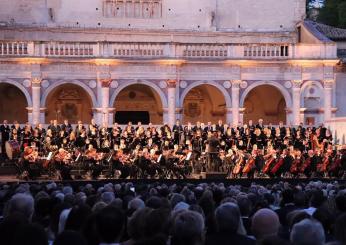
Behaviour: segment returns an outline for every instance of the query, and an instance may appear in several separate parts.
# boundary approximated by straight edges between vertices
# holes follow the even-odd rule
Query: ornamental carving
[[[169,79],[171,80],[167,80],[167,84],[168,88],[175,88],[177,83],[177,81],[173,79]]]

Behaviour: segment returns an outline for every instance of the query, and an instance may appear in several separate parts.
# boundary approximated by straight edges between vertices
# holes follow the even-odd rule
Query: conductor
[[[218,154],[218,150],[220,142],[217,136],[217,132],[212,132],[214,133],[211,133],[207,140],[208,148],[208,171],[218,171],[217,160]]]

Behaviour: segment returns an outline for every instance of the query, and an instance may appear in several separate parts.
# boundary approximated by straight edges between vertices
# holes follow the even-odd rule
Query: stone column
[[[324,86],[324,120],[325,122],[331,119],[332,115],[332,92],[334,81],[333,79],[323,80]]]
[[[292,114],[293,112],[292,125],[295,126],[296,126],[300,124],[300,106],[301,108],[300,101],[300,96],[302,80],[293,80],[292,83]]]
[[[239,103],[239,96],[240,86],[241,80],[233,80],[232,83],[232,109],[233,125],[236,125],[236,127],[239,123],[239,110],[240,112]]]
[[[109,124],[109,115],[110,117],[109,108],[109,103],[110,89],[111,79],[101,79],[101,87],[102,85],[101,94],[101,116],[101,122],[103,126],[105,124],[107,127]]]
[[[42,79],[38,77],[34,77],[31,79],[32,97],[32,124],[36,125],[34,124],[40,123],[40,105],[41,83]]]
[[[169,126],[171,127],[175,124],[176,118],[176,84],[177,84],[176,80],[167,80],[167,89],[168,107],[168,116],[167,121]]]

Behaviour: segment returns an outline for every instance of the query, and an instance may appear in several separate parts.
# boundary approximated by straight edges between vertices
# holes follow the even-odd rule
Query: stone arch
[[[32,99],[30,94],[26,88],[18,82],[13,80],[7,79],[3,80],[0,80],[0,83],[4,83],[12,85],[18,88],[25,96],[27,101],[27,105],[28,107],[32,107]]]
[[[224,95],[225,103],[226,101],[226,106],[227,108],[231,108],[232,104],[231,101],[231,97],[227,90],[221,85],[218,83],[214,81],[197,81],[190,84],[190,85],[185,88],[180,97],[179,103],[179,107],[183,107],[184,100],[186,96],[191,90],[192,89],[201,85],[210,85],[215,87]]]
[[[240,99],[240,107],[244,107],[244,103],[246,98],[250,91],[259,86],[264,85],[268,85],[276,87],[281,93],[283,96],[285,100],[287,108],[292,106],[292,99],[290,94],[287,89],[277,82],[269,81],[259,81],[257,82],[256,82],[247,87],[243,92]]]
[[[78,80],[60,80],[55,82],[45,90],[42,96],[41,101],[41,107],[45,107],[46,101],[50,93],[56,88],[62,85],[67,84],[73,84],[78,86],[82,88],[87,92],[90,97],[92,101],[93,107],[97,107],[97,100],[95,94],[89,86],[88,86],[84,83]]]
[[[167,98],[163,91],[154,83],[146,80],[130,80],[119,84],[119,85],[112,94],[111,99],[110,97],[109,107],[113,107],[114,104],[117,97],[122,90],[129,86],[139,84],[145,85],[150,87],[151,88],[159,95],[162,105],[163,108],[167,108],[168,106]]]

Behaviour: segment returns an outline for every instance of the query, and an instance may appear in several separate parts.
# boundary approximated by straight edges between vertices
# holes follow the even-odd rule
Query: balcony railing
[[[40,57],[74,57],[127,58],[147,58],[151,59],[160,58],[203,59],[217,59],[221,60],[230,59],[249,59],[253,60],[272,59],[337,59],[337,49],[335,44],[192,44],[170,43],[120,43],[96,42],[92,43],[72,42],[18,42],[0,41],[0,56],[17,56]]]

